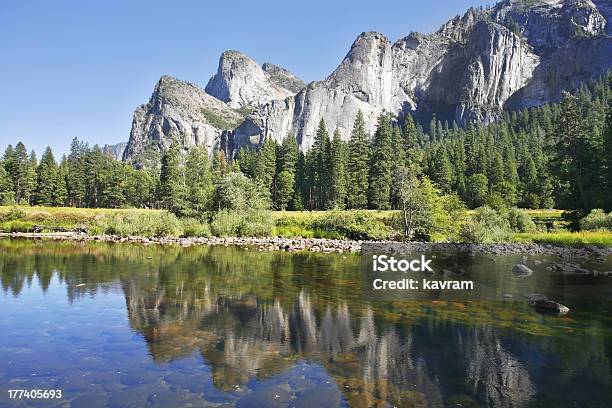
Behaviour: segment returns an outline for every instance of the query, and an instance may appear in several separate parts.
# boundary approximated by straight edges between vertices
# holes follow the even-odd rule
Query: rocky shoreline
[[[441,252],[451,252],[473,254],[487,254],[500,256],[507,255],[545,255],[566,258],[604,258],[612,255],[612,247],[599,247],[594,245],[584,246],[559,246],[548,244],[541,244],[529,243],[524,244],[512,243],[485,244],[442,243],[381,241],[360,241],[314,238],[256,237],[225,237],[150,238],[138,236],[124,237],[109,235],[90,235],[80,232],[56,232],[54,233],[0,233],[0,238],[48,239],[55,240],[114,242],[123,242],[144,244],[179,245],[186,247],[197,245],[228,246],[239,246],[252,247],[259,251],[305,251],[329,253],[356,253],[364,251],[370,252],[407,253],[434,251]]]

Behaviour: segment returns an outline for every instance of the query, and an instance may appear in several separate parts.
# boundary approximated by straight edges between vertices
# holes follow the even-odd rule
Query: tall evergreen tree
[[[348,146],[347,168],[346,166],[348,184],[347,199],[348,208],[366,208],[368,203],[369,181],[369,169],[370,155],[369,138],[365,126],[365,122],[362,112],[359,110],[356,116]]]
[[[4,166],[4,162],[0,161],[0,205],[6,205],[13,204],[15,200],[14,192],[13,189],[9,174],[7,172]]]
[[[277,170],[274,182],[275,186],[274,191],[274,207],[280,210],[286,210],[295,196],[296,168],[298,157],[298,148],[296,139],[291,135],[287,135],[284,139],[279,149],[277,164]]]
[[[207,151],[204,147],[196,146],[190,150],[186,158],[185,165],[186,200],[187,214],[196,217],[200,217],[211,208],[213,191],[213,185],[211,169]]]
[[[26,204],[30,203],[31,196],[35,187],[36,176],[31,159],[28,155],[27,150],[22,142],[18,142],[13,150],[10,146],[5,153],[5,168],[10,178],[16,202]]]
[[[321,118],[314,140],[313,145],[309,153],[308,167],[309,171],[310,195],[309,203],[311,209],[328,209],[330,202],[330,192],[331,186],[330,179],[330,156],[331,144],[329,136],[324,120]]]
[[[330,166],[329,170],[330,176],[330,188],[329,207],[334,208],[345,208],[347,191],[346,178],[346,152],[345,145],[341,138],[339,131],[335,129],[331,143],[330,160]]]
[[[603,153],[605,167],[606,196],[607,197],[604,201],[604,206],[607,211],[612,211],[612,74],[608,81],[608,93],[607,108],[605,124],[605,129],[603,133],[604,144]]]
[[[565,184],[567,191],[568,204],[570,208],[581,208],[585,210],[590,210],[590,199],[587,193],[586,184],[588,181],[586,178],[586,170],[587,153],[584,142],[585,137],[582,118],[578,111],[577,100],[575,96],[565,92],[561,105],[561,114],[558,119],[557,136],[557,148],[555,161],[561,181]]]
[[[161,165],[159,199],[162,207],[171,211],[176,214],[182,214],[185,209],[185,197],[186,193],[184,176],[180,164],[180,148],[177,142],[173,141],[169,149],[162,155]]]
[[[378,117],[377,128],[373,139],[372,148],[372,154],[370,163],[369,192],[370,206],[375,209],[385,210],[390,208],[393,160],[392,133],[390,119],[387,113],[383,113]]]
[[[86,180],[85,155],[88,150],[88,146],[84,143],[80,142],[76,137],[71,141],[70,152],[67,159],[67,165],[68,169],[66,177],[66,183],[68,190],[68,200],[71,206],[82,207],[86,206],[85,198],[86,194]]]
[[[56,199],[56,191],[58,188],[59,175],[58,174],[58,166],[53,155],[51,148],[47,147],[36,170],[37,176],[37,184],[36,191],[34,195],[34,202],[38,205],[50,206],[62,204]]]

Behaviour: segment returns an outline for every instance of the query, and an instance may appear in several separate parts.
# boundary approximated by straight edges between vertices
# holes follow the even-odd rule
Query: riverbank
[[[543,255],[582,259],[601,259],[612,256],[612,247],[605,247],[593,245],[560,245],[529,243],[507,243],[485,244],[373,241],[362,241],[316,238],[254,237],[185,237],[181,238],[165,237],[150,238],[139,236],[124,237],[112,235],[90,235],[79,232],[57,232],[53,233],[0,233],[0,238],[65,240],[85,242],[91,241],[125,243],[135,243],[147,245],[178,245],[186,247],[197,245],[224,246],[240,246],[250,248],[259,251],[286,251],[290,252],[303,251],[331,253],[359,253],[363,251],[376,252],[410,253],[431,251],[440,252],[475,254],[486,254],[498,256],[509,255]]]

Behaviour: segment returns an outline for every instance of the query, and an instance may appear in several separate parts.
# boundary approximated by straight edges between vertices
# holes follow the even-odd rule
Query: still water
[[[336,407],[545,407],[609,407],[612,401],[612,277],[563,277],[545,268],[559,259],[428,254],[446,261],[445,278],[473,279],[479,295],[471,299],[448,298],[442,293],[384,296],[373,294],[359,254],[268,253],[233,247],[168,247],[115,244],[0,240],[0,407],[54,406],[65,407]],[[571,308],[571,312],[563,317],[538,314],[527,306],[523,294],[539,292]],[[62,390],[61,399],[8,399],[10,389]],[[521,260],[535,270],[533,276],[521,279],[511,273],[512,266]],[[599,271],[612,270],[612,259],[581,263]]]

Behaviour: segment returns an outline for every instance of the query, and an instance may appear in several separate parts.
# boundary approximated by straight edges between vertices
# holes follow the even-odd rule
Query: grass
[[[199,223],[192,219],[181,220],[182,227],[174,227],[166,230],[167,224],[171,224],[162,210],[142,209],[96,209],[61,207],[0,206],[0,232],[31,232],[35,227],[43,232],[52,232],[61,229],[71,230],[81,227],[87,227],[91,233],[109,233],[118,232],[122,235],[132,232],[136,234],[140,231],[132,224],[142,224],[140,230],[149,235],[162,231],[164,235],[207,236],[211,234],[209,226]],[[272,236],[314,238],[345,238],[346,234],[337,230],[327,230],[319,226],[324,225],[323,220],[331,215],[332,211],[304,211],[300,212],[276,211],[272,213],[274,227],[271,232]],[[612,231],[590,231],[572,232],[562,229],[558,229],[553,232],[514,233],[509,241],[520,243],[541,243],[559,245],[587,245],[612,246]],[[553,221],[556,226],[562,226],[562,210],[524,210],[538,223]],[[367,211],[368,216],[381,224],[388,225],[395,211]],[[165,220],[160,226],[159,219]],[[345,213],[356,213],[350,210]]]
[[[518,233],[513,235],[513,241],[519,243],[537,243],[559,245],[585,245],[608,246],[612,246],[612,231],[582,231],[578,232],[562,231],[557,231],[549,233],[542,232],[536,233]]]
[[[7,214],[15,209],[23,214],[18,220],[32,226],[40,226],[52,229],[57,228],[74,229],[81,226],[87,226],[93,224],[96,219],[102,216],[130,213],[134,214],[149,213],[161,213],[161,210],[137,209],[96,209],[67,207],[21,206],[0,206],[0,220]],[[0,221],[0,227],[0,231],[7,231],[7,226],[9,221]]]

